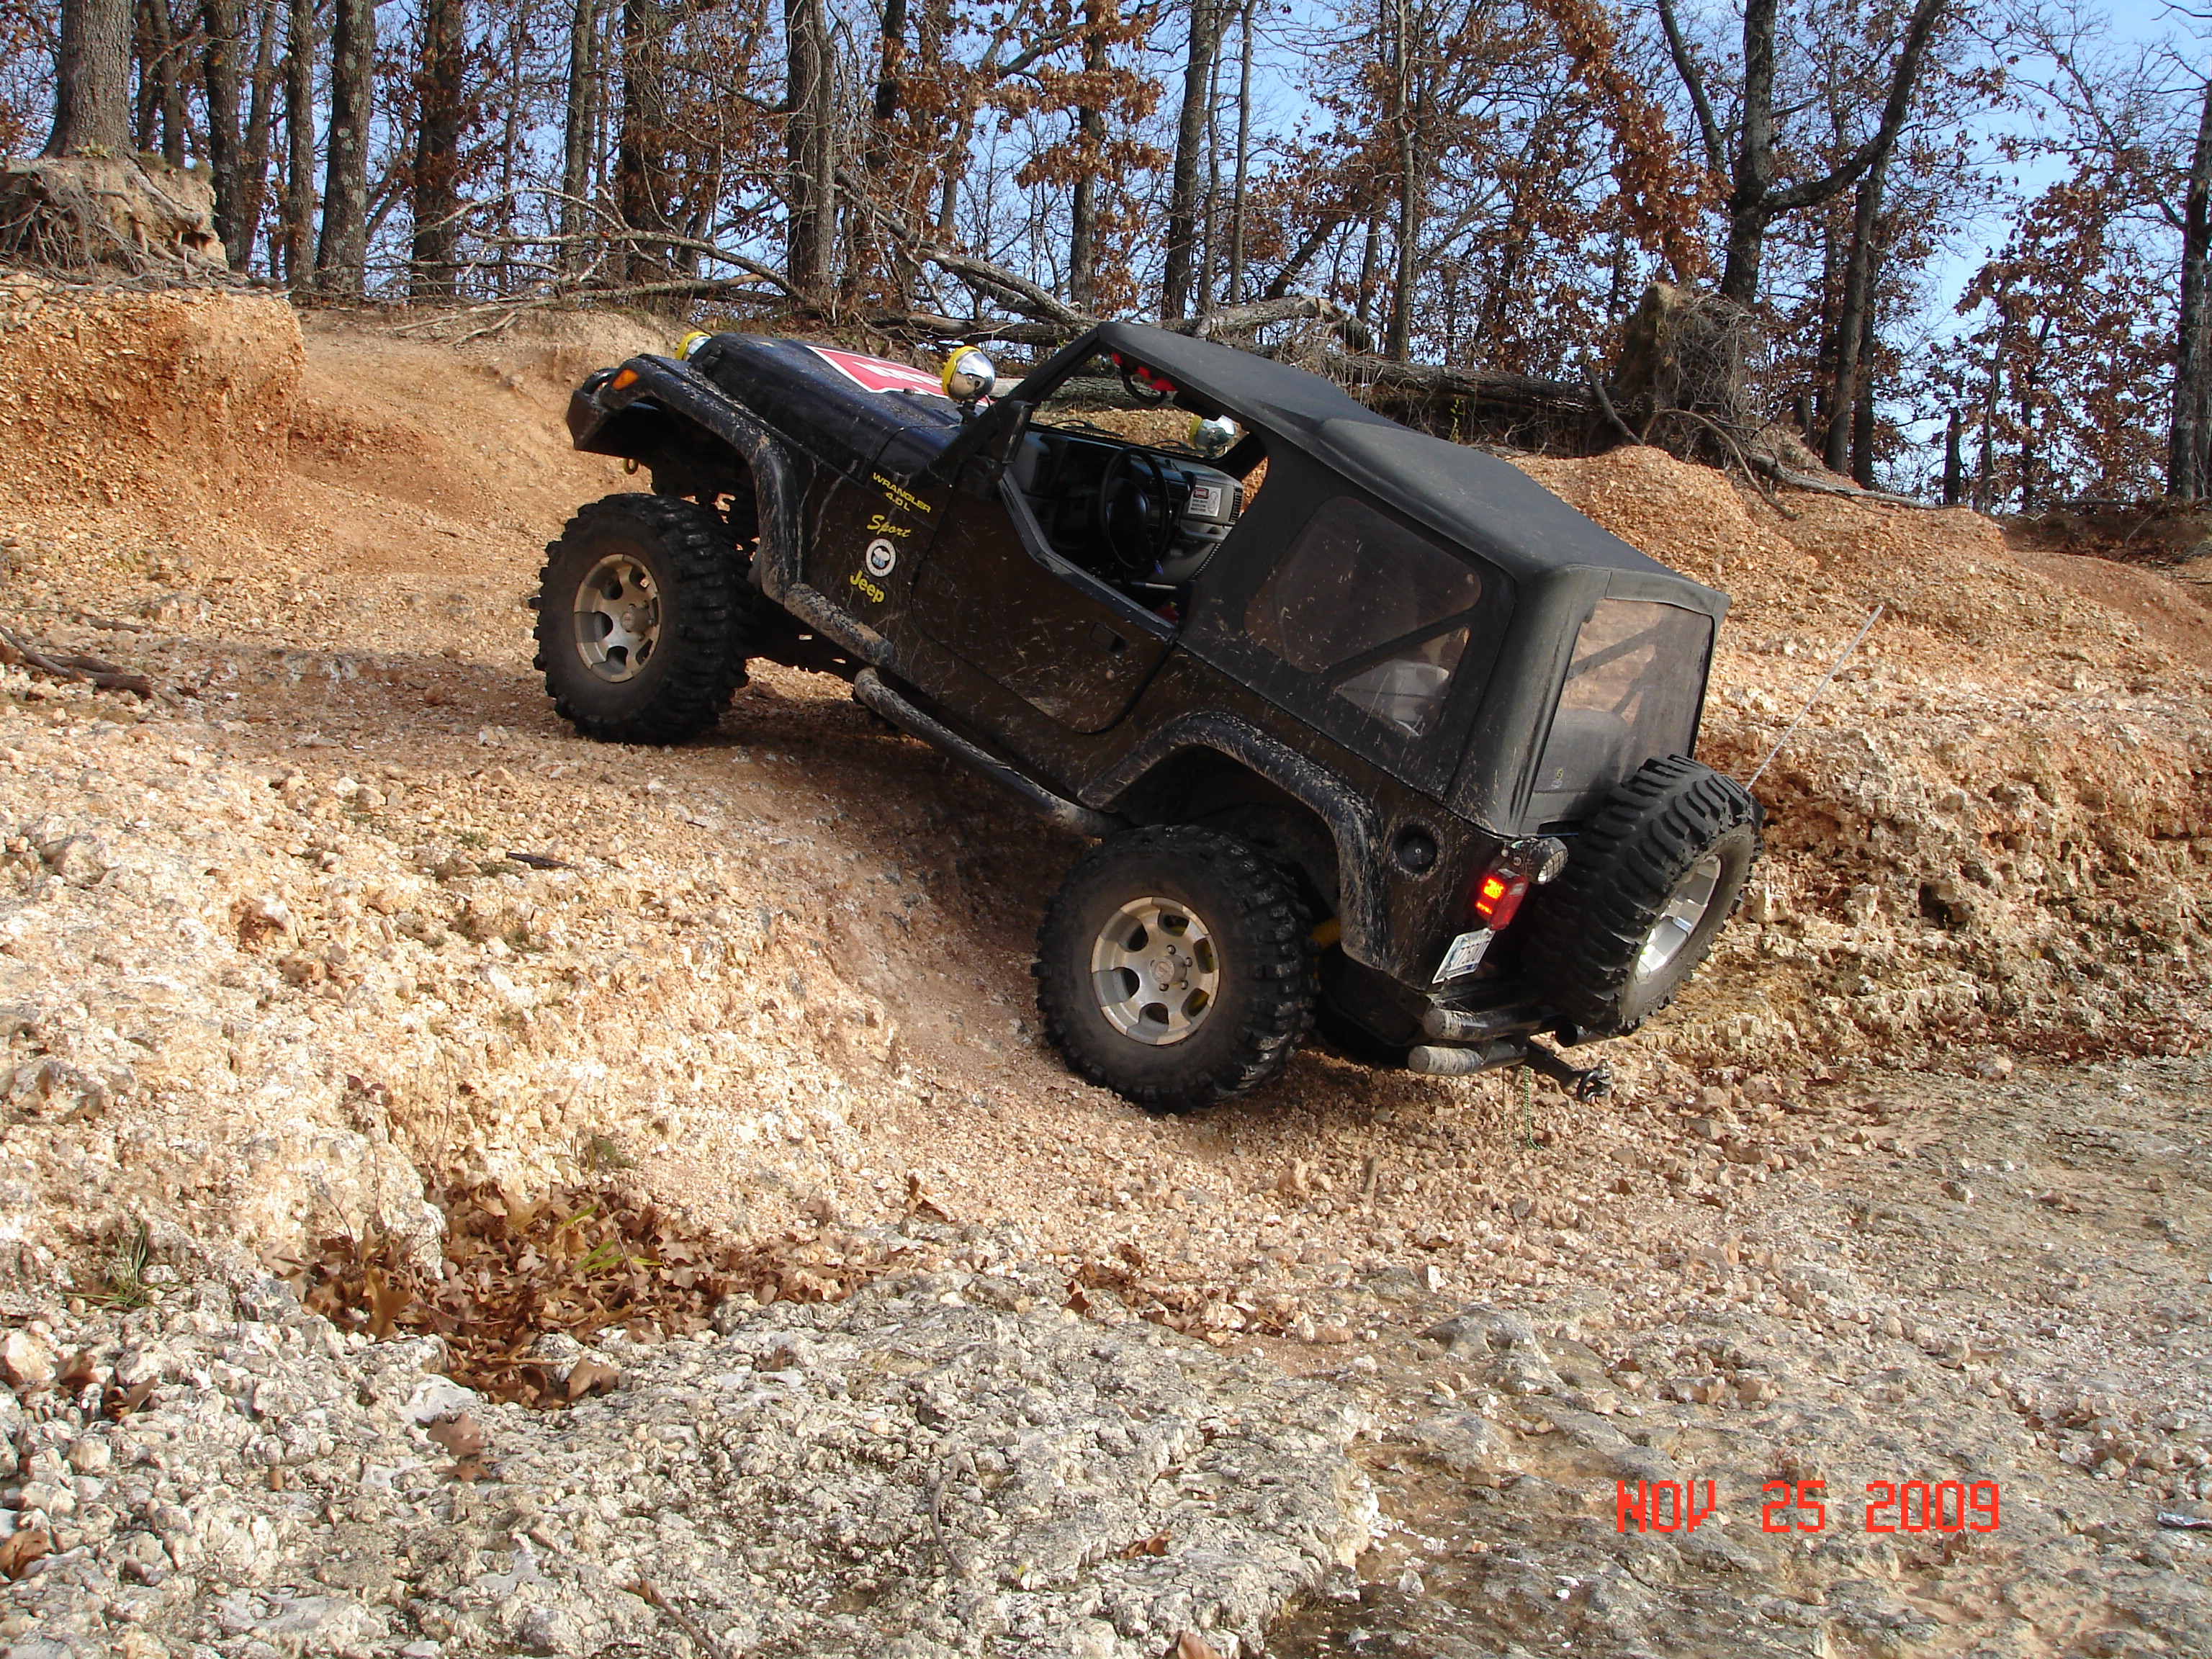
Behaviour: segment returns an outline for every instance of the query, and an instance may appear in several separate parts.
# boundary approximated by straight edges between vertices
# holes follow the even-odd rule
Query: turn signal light
[[[1512,922],[1531,884],[1527,876],[1512,871],[1492,869],[1483,875],[1477,885],[1472,904],[1473,915],[1479,924],[1495,933],[1503,931]]]
[[[640,376],[635,370],[626,368],[617,373],[611,384],[611,389],[620,391],[636,382]]]

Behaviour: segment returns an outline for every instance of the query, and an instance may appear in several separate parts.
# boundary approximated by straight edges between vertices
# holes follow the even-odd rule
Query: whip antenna
[[[1878,605],[1826,674],[1815,686],[1796,718],[1777,738],[1747,784],[1747,788],[1756,784],[1787,741],[1806,718],[1819,698],[1845,665],[1883,613],[1885,606]]]

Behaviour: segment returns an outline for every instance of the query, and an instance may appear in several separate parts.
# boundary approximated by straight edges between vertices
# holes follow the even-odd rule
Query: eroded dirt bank
[[[1735,593],[1707,731],[1714,760],[1746,775],[1875,603],[1893,617],[1760,785],[1775,817],[1762,887],[1685,1006],[1615,1053],[1622,1097],[1588,1106],[1521,1084],[1378,1075],[1315,1050],[1267,1096],[1194,1120],[1150,1120],[1073,1081],[1035,1042],[1028,945],[1042,899],[1075,851],[809,676],[764,670],[713,739],[676,752],[590,746],[554,723],[529,671],[527,595],[542,544],[573,507],[627,481],[561,443],[559,405],[580,369],[658,342],[617,320],[451,347],[311,317],[286,418],[283,473],[157,516],[58,489],[5,509],[6,599],[23,632],[153,672],[183,695],[159,704],[6,674],[0,698],[0,810],[14,893],[0,921],[0,989],[14,1064],[0,1139],[6,1316],[59,1358],[90,1342],[111,1366],[142,1339],[100,1304],[118,1241],[149,1222],[156,1272],[254,1285],[331,1234],[382,1229],[434,1262],[441,1243],[417,1170],[479,1170],[526,1195],[613,1153],[662,1201],[806,1263],[907,1255],[900,1271],[1051,1281],[1105,1342],[1182,1330],[1269,1373],[1316,1374],[1367,1425],[1355,1448],[1389,1530],[1269,1638],[1270,1650],[1741,1652],[2188,1652],[2212,1645],[2203,1553],[2154,1514],[2197,1504],[2212,1446],[2203,1161],[2208,614],[2193,597],[2141,573],[2014,557],[1979,520],[1791,499],[1796,522],[1648,451],[1529,470],[1652,554]],[[496,1522],[446,1578],[392,1542],[404,1529],[362,1489],[378,1458],[297,1445],[250,1504],[230,1472],[195,1492],[82,1469],[73,1447],[110,1435],[31,1390],[9,1488],[75,1480],[48,1563],[5,1591],[7,1640],[139,1641],[141,1651],[356,1650],[282,1626],[281,1598],[323,1597],[360,1652],[526,1649],[519,1619],[429,1621],[420,1588],[523,1573],[526,1478],[417,1494],[432,1530],[481,1501]],[[1073,1600],[945,1637],[982,1651],[1158,1651],[1161,1631]],[[1866,1482],[1998,1483],[1996,1532],[1867,1534]],[[1721,1516],[1686,1534],[1617,1531],[1616,1480],[1713,1480]],[[1759,1531],[1759,1486],[1775,1478],[1827,1482],[1829,1528],[1812,1542]],[[208,1516],[235,1510],[295,1528],[250,1558],[259,1579],[209,1567]],[[182,1356],[155,1382],[149,1409],[182,1409],[198,1382]],[[593,1641],[649,1626],[608,1582]],[[159,1329],[200,1316],[199,1288],[156,1289]],[[737,1591],[695,1576],[670,1595],[735,1615]],[[573,1432],[628,1436],[641,1388]],[[363,1548],[385,1565],[349,1584],[321,1568]],[[271,1506],[286,1480],[319,1504]],[[574,1519],[545,1526],[587,1558]]]

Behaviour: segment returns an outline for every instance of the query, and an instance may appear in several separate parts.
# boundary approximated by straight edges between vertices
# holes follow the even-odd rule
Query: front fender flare
[[[1349,781],[1243,720],[1221,714],[1194,714],[1171,721],[1154,732],[1079,794],[1085,805],[1106,811],[1158,765],[1181,752],[1202,747],[1235,760],[1315,811],[1334,839],[1338,858],[1339,915],[1342,949],[1354,960],[1382,970],[1389,958],[1388,908],[1379,881],[1381,831],[1372,808]]]
[[[758,417],[688,365],[670,358],[649,355],[629,358],[596,392],[599,407],[609,415],[644,400],[672,419],[686,421],[726,443],[744,460],[751,474],[759,514],[760,545],[754,562],[755,581],[769,598],[781,601],[787,589],[799,581],[802,546],[801,492],[789,459],[777,438]],[[635,379],[617,390],[623,371],[635,372]]]

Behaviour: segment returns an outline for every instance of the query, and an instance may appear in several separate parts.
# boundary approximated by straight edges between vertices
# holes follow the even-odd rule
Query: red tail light
[[[1480,878],[1470,905],[1475,921],[1494,932],[1503,932],[1512,922],[1531,884],[1527,876],[1510,870],[1493,868]]]

